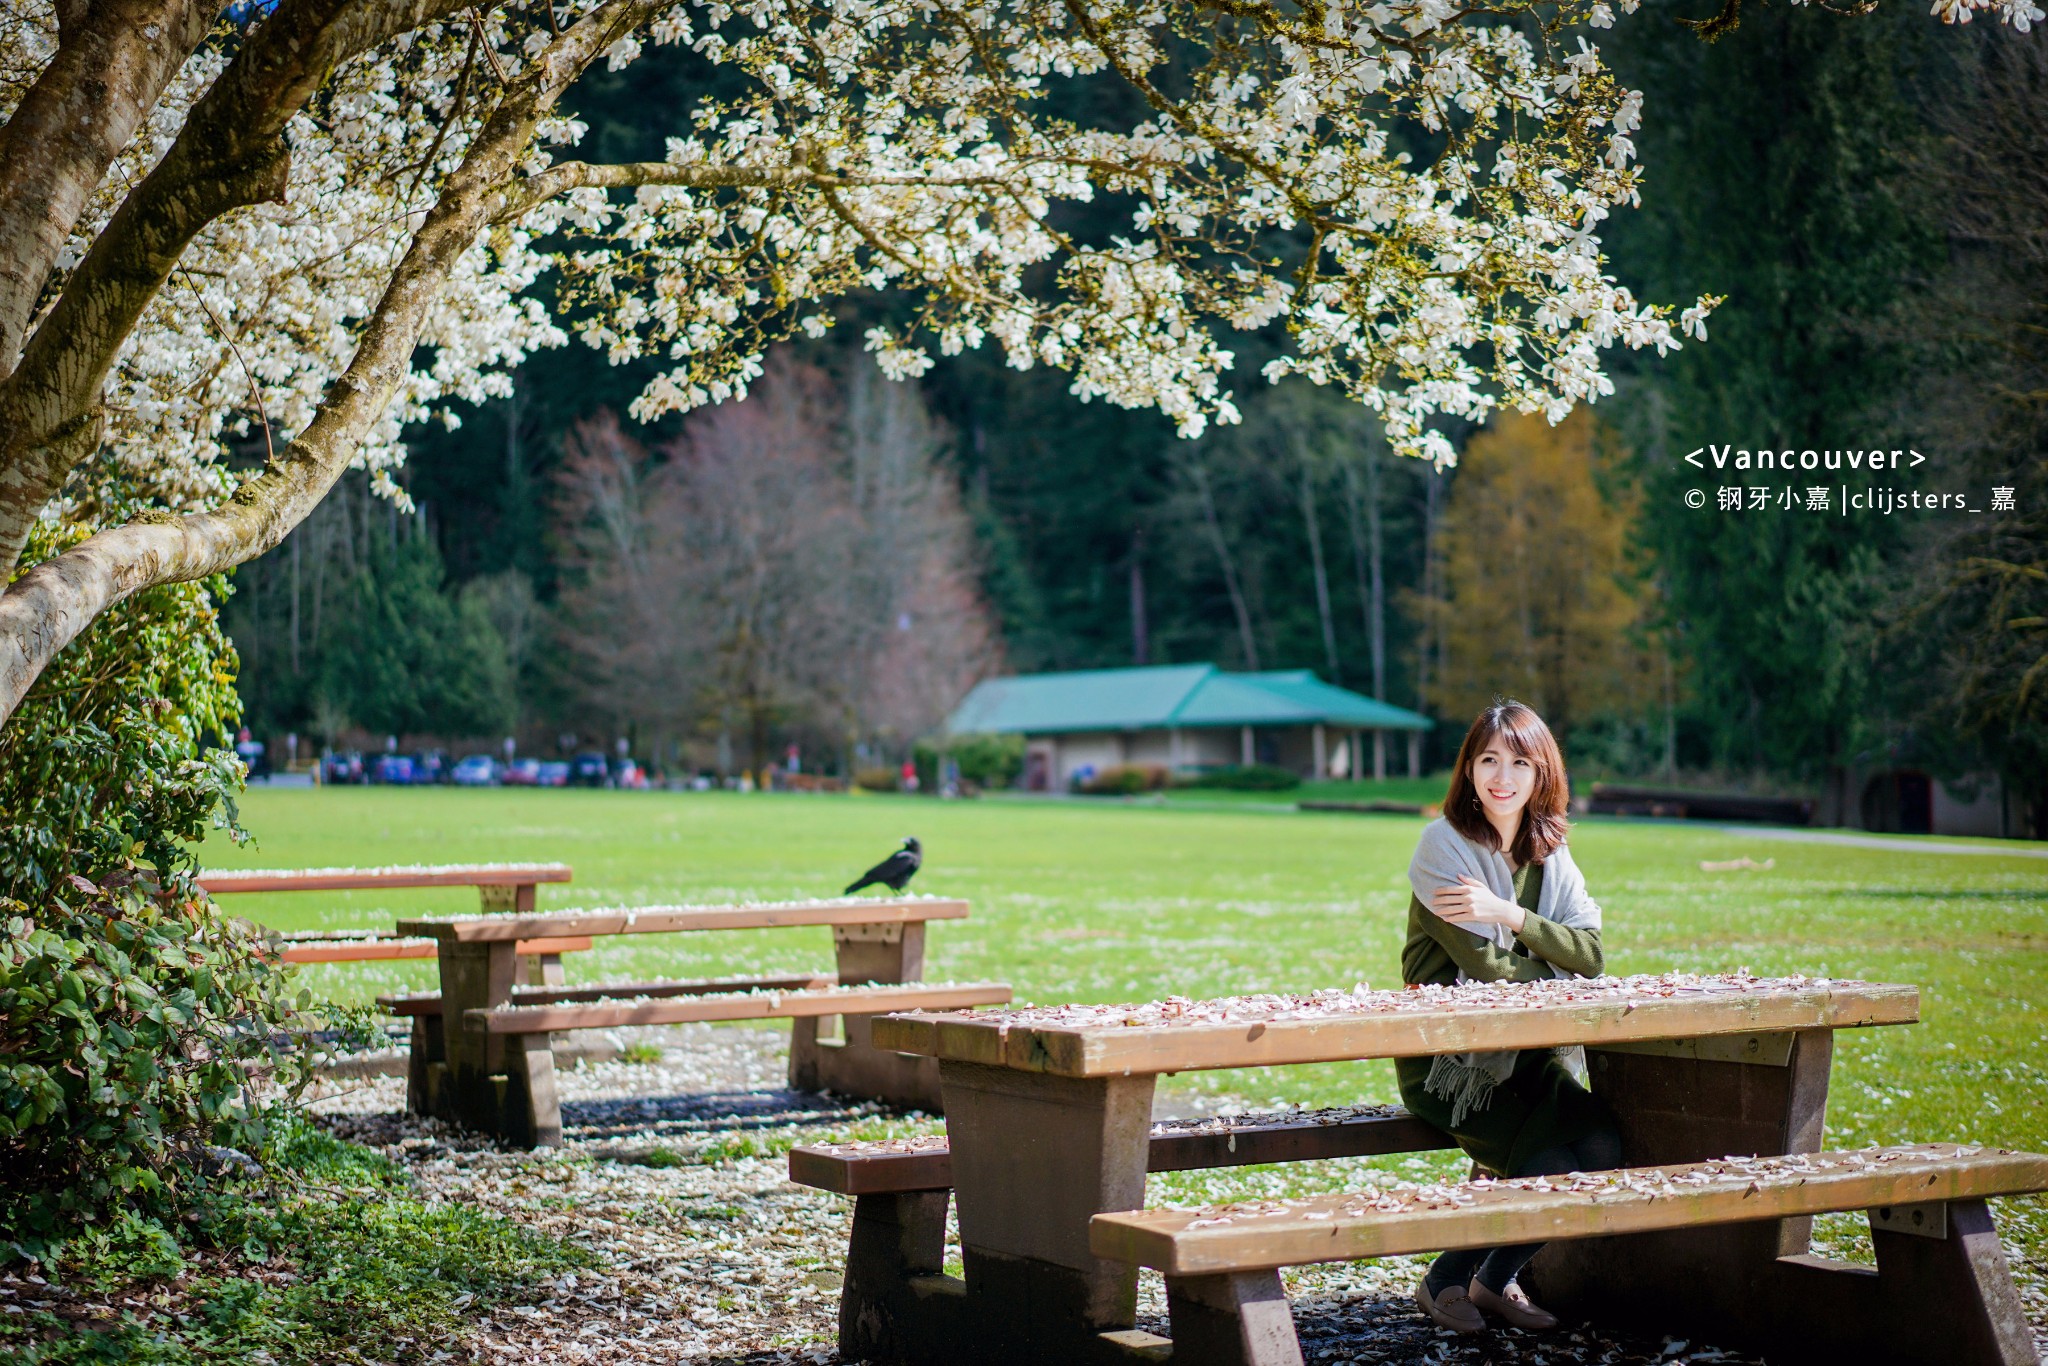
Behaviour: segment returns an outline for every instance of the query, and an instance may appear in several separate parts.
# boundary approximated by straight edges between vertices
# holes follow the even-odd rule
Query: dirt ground
[[[784,1153],[791,1143],[827,1140],[856,1127],[896,1134],[937,1130],[929,1120],[785,1088],[785,1039],[780,1031],[692,1026],[630,1034],[623,1041],[657,1044],[660,1061],[599,1063],[560,1072],[566,1142],[560,1149],[531,1153],[504,1151],[403,1112],[403,1081],[389,1077],[338,1082],[315,1104],[323,1123],[404,1163],[427,1191],[444,1200],[473,1204],[592,1250],[602,1265],[537,1288],[530,1302],[480,1313],[467,1332],[441,1346],[436,1361],[674,1366],[725,1363],[835,1363],[836,1311],[851,1202],[787,1182]],[[1761,1359],[1703,1342],[1565,1330],[1539,1336],[1504,1330],[1464,1338],[1428,1324],[1410,1299],[1423,1260],[1393,1258],[1381,1263],[1302,1268],[1288,1277],[1305,1354],[1312,1366],[1462,1366],[1513,1362],[1552,1366],[1631,1366],[1635,1363],[1755,1363]],[[2017,1266],[2037,1337],[2048,1346],[2048,1299],[2038,1267]],[[1140,1286],[1141,1327],[1165,1333],[1162,1282],[1148,1271]],[[2011,1201],[2021,1216],[2038,1215],[2038,1205]]]

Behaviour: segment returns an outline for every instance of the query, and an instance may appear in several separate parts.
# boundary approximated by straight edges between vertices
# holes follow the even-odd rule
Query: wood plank
[[[521,984],[512,987],[511,1004],[520,1006],[602,1001],[617,998],[652,998],[760,991],[818,989],[836,985],[832,973],[737,978],[697,982],[669,981],[599,983],[574,986]],[[390,993],[376,997],[378,1005],[398,1016],[439,1014],[442,1000],[438,992]]]
[[[515,952],[521,956],[581,952],[590,950],[594,944],[589,936],[549,936],[529,939],[522,939],[517,942]]]
[[[827,990],[734,994],[685,999],[653,999],[575,1004],[500,1007],[465,1012],[465,1028],[495,1035],[512,1035],[559,1030],[746,1019],[789,1018],[853,1013],[864,1014],[907,1009],[926,1002],[942,1010],[1009,1002],[1012,989],[1002,984],[975,984],[832,988]]]
[[[287,963],[321,963],[418,959],[433,959],[439,946],[436,940],[415,938],[382,938],[323,943],[286,944],[282,947],[281,960]]]
[[[1919,1018],[1918,989],[1908,984],[1833,983],[1680,994],[1632,993],[1625,984],[1573,983],[1586,989],[1585,998],[1517,1006],[1503,993],[1490,993],[1470,1004],[1403,1005],[1400,992],[1374,993],[1389,1006],[1252,1022],[1036,1027],[1016,1022],[1004,1011],[984,1017],[936,1015],[875,1021],[876,1046],[955,1060],[1077,1077],[1130,1075],[1579,1044],[1593,1046],[1619,1042],[1911,1023]]]
[[[970,905],[962,900],[933,898],[850,899],[720,906],[660,906],[563,911],[537,914],[442,916],[411,918],[397,922],[398,932],[463,942],[484,942],[544,935],[610,936],[623,934],[689,932],[733,929],[909,923],[967,917]]]
[[[1136,1211],[1096,1215],[1091,1222],[1091,1248],[1100,1256],[1157,1268],[1169,1275],[1196,1275],[1431,1251],[1762,1221],[1881,1206],[1970,1199],[2048,1190],[2048,1155],[1928,1143],[1875,1150],[1759,1158],[1512,1181],[1397,1187],[1382,1192],[1245,1204],[1190,1211]]]
[[[518,1006],[603,1002],[620,999],[659,998],[756,992],[786,992],[828,989],[838,985],[833,973],[804,973],[702,981],[663,980],[640,982],[579,984],[575,986],[514,987],[511,1004]]]
[[[436,957],[439,941],[429,938],[403,938],[387,935],[364,935],[344,939],[287,941],[282,948],[281,960],[290,963],[319,963],[429,959]],[[556,954],[585,951],[592,947],[592,939],[560,937],[518,941],[515,951],[521,955]]]
[[[198,875],[197,884],[211,895],[258,892],[450,887],[517,886],[571,881],[571,866],[559,863],[513,864],[426,865],[405,867],[213,870]]]
[[[797,1146],[790,1150],[788,1165],[791,1182],[848,1196],[908,1194],[913,1192],[951,1190],[952,1180],[949,1141],[942,1135],[850,1144]]]
[[[1449,1136],[1395,1106],[1224,1117],[1199,1121],[1154,1123],[1151,1129],[1147,1171],[1162,1172],[1443,1149],[1456,1145]],[[792,1182],[852,1196],[949,1189],[952,1183],[949,1140],[940,1135],[852,1144],[799,1146],[790,1151],[789,1169]]]

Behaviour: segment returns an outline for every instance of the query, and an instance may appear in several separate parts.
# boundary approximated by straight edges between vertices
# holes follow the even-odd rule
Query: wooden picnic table
[[[440,992],[381,998],[386,1006],[415,1019],[408,1103],[418,1113],[436,1114],[528,1146],[560,1142],[560,1120],[548,1034],[566,1029],[733,1019],[790,1018],[792,1025],[790,1075],[793,1088],[833,1090],[935,1109],[939,1103],[937,1063],[871,1046],[868,1022],[878,1014],[927,1006],[945,1010],[1008,1001],[1009,989],[999,984],[930,984],[922,982],[927,923],[967,917],[967,901],[914,896],[717,906],[662,906],[415,918],[399,921],[398,933],[435,940]],[[837,961],[834,973],[700,982],[648,982],[528,988],[515,983],[516,946],[531,940],[804,926],[832,929]],[[843,1022],[843,1042],[821,1038],[820,1024],[834,1016]]]
[[[330,868],[210,870],[199,875],[198,886],[211,896],[257,893],[476,887],[483,912],[534,912],[538,884],[570,882],[573,870],[561,863],[502,863]],[[390,961],[435,957],[435,941],[381,931],[290,932],[281,936],[281,959],[289,964]],[[525,962],[525,975],[538,984],[561,983],[560,955],[589,949],[588,938],[523,936],[516,955]]]
[[[924,1244],[943,1237],[944,1201],[873,1208],[902,1227],[862,1229],[858,1212],[841,1321],[843,1354],[891,1363],[1125,1363],[1162,1359],[1166,1341],[1135,1330],[1136,1266],[1091,1250],[1093,1215],[1143,1209],[1147,1165],[1158,1166],[1150,1118],[1158,1077],[1180,1071],[1274,1066],[1575,1044],[1587,1046],[1593,1087],[1617,1113],[1628,1166],[1820,1151],[1834,1029],[1917,1021],[1916,987],[1818,979],[1607,979],[1231,999],[883,1017],[873,1024],[875,1045],[938,1059],[965,1279],[937,1275]],[[1552,1244],[1531,1268],[1532,1292],[1549,1307],[1749,1343],[1799,1341],[1816,1312],[1849,1343],[1880,1345],[1920,1294],[1962,1294],[1969,1281],[1946,1262],[1927,1284],[1900,1286],[1807,1257],[1810,1216]]]

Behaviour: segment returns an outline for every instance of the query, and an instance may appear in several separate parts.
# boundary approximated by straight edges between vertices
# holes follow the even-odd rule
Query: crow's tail
[[[872,884],[873,880],[868,878],[863,878],[845,888],[842,895],[851,895]]]

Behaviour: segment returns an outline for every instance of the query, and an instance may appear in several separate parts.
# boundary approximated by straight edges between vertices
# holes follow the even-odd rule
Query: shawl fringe
[[[1424,1087],[1428,1092],[1452,1106],[1451,1124],[1454,1129],[1462,1124],[1468,1114],[1488,1107],[1499,1079],[1483,1068],[1470,1065],[1462,1055],[1440,1054],[1434,1058]]]

